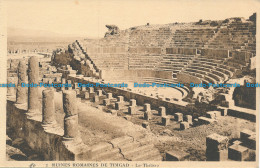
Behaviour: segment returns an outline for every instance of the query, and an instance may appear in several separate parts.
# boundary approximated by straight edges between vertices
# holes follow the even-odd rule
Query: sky
[[[6,0],[7,18],[7,28],[18,28],[32,30],[41,30],[68,35],[76,35],[88,37],[103,37],[107,29],[104,25],[109,24],[115,24],[121,29],[126,29],[134,26],[143,25],[149,22],[151,24],[164,24],[178,22],[192,22],[200,20],[221,20],[232,17],[243,17],[247,18],[259,9],[260,0]]]

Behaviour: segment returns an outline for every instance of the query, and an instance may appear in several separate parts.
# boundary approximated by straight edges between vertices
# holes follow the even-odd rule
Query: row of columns
[[[16,94],[16,104],[24,104],[28,102],[28,114],[34,115],[32,114],[40,113],[39,110],[38,87],[21,87],[21,83],[27,83],[27,68],[25,60],[20,60],[18,67],[18,84]],[[65,115],[64,122],[64,139],[73,139],[78,137],[78,109],[76,96],[76,92],[71,90],[63,90],[63,107]],[[53,88],[49,88],[42,91],[42,122],[43,126],[54,125],[56,122],[54,114],[55,114],[55,110],[54,95],[55,91]],[[28,84],[39,84],[39,64],[37,56],[32,56],[28,61]],[[11,91],[7,92],[10,94]],[[27,93],[28,90],[28,95]]]

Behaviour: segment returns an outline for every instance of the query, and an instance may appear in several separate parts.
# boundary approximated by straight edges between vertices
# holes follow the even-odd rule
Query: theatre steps
[[[108,143],[101,143],[94,146],[92,146],[92,156],[91,160],[96,161],[121,161],[125,160],[132,161],[162,161],[162,157],[158,149],[154,147],[153,143],[149,142],[145,137],[138,138],[134,138],[129,136],[124,136],[112,140]]]

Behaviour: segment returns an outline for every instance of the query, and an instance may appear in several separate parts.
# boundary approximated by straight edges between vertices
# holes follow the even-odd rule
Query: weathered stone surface
[[[235,144],[231,146],[228,149],[228,158],[232,160],[241,161],[242,161],[246,160],[249,156],[249,149],[245,147],[240,145]]]
[[[219,135],[220,134],[213,133],[215,134],[212,134],[206,137],[206,143],[207,149],[211,150],[212,151],[219,151],[225,149],[227,149],[228,145],[228,141],[229,141],[228,137]]]
[[[206,150],[206,160],[209,161],[228,161],[228,150],[226,149],[224,150],[216,151]]]
[[[124,98],[125,97],[121,96],[116,97],[118,98],[118,102],[124,102]]]
[[[105,106],[110,105],[110,99],[106,98],[108,99],[103,99],[103,105]]]
[[[49,124],[53,122],[54,122],[54,114],[55,110],[54,101],[54,91],[51,89],[47,89],[42,91],[42,123],[45,124]]]
[[[158,114],[159,112],[159,115],[163,117],[164,116],[166,116],[166,108],[162,106],[160,106],[159,109]]]
[[[151,111],[145,111],[144,114],[144,119],[147,120],[151,120],[152,118],[152,116]]]
[[[149,123],[147,122],[143,122],[142,125],[143,128],[150,129]]]
[[[184,120],[185,121],[189,123],[190,124],[192,124],[192,116],[190,115],[185,115]]]
[[[129,106],[128,109],[128,113],[132,115],[138,114],[136,112],[136,107],[134,106]]]
[[[121,110],[123,107],[125,105],[121,102],[116,102],[115,105],[115,109],[117,110]]]
[[[175,113],[174,116],[176,121],[181,122],[183,121],[183,114],[181,113]]]
[[[39,66],[38,57],[34,56],[32,56],[31,58],[30,56],[28,67],[28,83],[31,84],[38,84],[39,76]],[[39,111],[38,92],[38,87],[29,87],[28,90],[28,110],[29,114],[31,112]]]
[[[28,98],[27,94],[28,90],[28,88],[24,87],[21,86],[22,83],[27,83],[27,68],[26,64],[24,60],[20,60],[18,67],[18,79],[16,95],[16,103],[19,104],[27,103]]]
[[[75,115],[71,116],[64,118],[64,137],[67,138],[76,138],[78,135],[78,115]]]
[[[112,99],[113,98],[112,93],[107,93],[107,97],[108,99]]]
[[[76,98],[76,92],[74,91],[68,91],[68,90],[63,92],[63,108],[65,113],[65,117],[67,117],[71,116],[76,115],[78,114],[78,110]]]
[[[130,99],[130,106],[131,106],[135,107],[136,105],[136,100],[134,99]]]
[[[190,128],[189,127],[189,123],[187,122],[181,122],[180,125],[180,129],[183,130]]]
[[[178,150],[174,150],[172,151],[166,151],[166,161],[182,161],[186,160],[189,156],[189,154],[183,151]]]
[[[151,111],[151,107],[150,104],[146,103],[144,105],[144,111]]]
[[[164,116],[160,119],[162,119],[162,125],[165,126],[169,125],[170,123],[170,117],[166,116]]]

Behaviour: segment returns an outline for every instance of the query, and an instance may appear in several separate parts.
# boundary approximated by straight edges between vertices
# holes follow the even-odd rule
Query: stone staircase
[[[146,137],[134,138],[130,136],[121,136],[123,137],[116,138],[112,140],[109,142],[103,142],[91,147],[91,155],[90,160],[95,161],[162,161],[162,157],[158,149],[154,147],[154,144],[149,142],[149,141]]]

